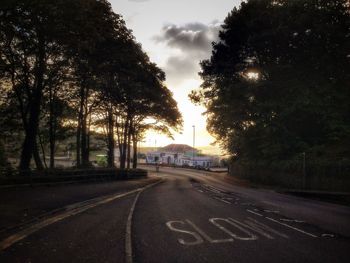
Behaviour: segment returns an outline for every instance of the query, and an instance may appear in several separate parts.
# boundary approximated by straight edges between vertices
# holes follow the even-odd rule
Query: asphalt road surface
[[[158,182],[152,181],[148,186],[144,186],[122,193],[111,194],[69,206],[30,225],[25,226],[0,241],[0,262],[349,262],[350,250],[350,207],[342,206],[280,194],[270,191],[251,189],[234,186],[212,176],[206,175],[199,172],[180,169],[161,168]]]

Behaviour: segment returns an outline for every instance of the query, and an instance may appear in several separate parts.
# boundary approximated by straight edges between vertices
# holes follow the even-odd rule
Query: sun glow
[[[259,78],[260,77],[258,72],[255,72],[251,71],[246,73],[246,78],[250,80],[258,80]]]

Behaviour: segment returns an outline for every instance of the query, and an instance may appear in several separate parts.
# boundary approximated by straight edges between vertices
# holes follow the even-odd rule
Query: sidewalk
[[[64,185],[46,186],[24,187],[1,189],[0,196],[1,201],[0,206],[0,237],[6,232],[21,225],[51,213],[65,206],[95,198],[112,194],[123,193],[155,182],[160,179],[150,174],[148,178],[128,180],[126,181],[112,181]]]

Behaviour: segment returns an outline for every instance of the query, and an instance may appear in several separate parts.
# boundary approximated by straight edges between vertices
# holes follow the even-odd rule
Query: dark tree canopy
[[[12,125],[0,130],[1,134],[7,134],[5,149],[16,139],[8,131],[15,129],[21,139],[19,169],[25,171],[32,168],[32,157],[38,169],[43,169],[45,163],[45,152],[49,151],[50,161],[50,168],[54,168],[54,158],[58,142],[72,135],[72,130],[75,129],[76,166],[90,166],[90,139],[101,125],[108,129],[108,145],[109,165],[114,166],[113,153],[117,136],[124,167],[127,155],[130,166],[130,147],[131,143],[136,147],[139,134],[144,132],[146,128],[156,128],[163,127],[162,131],[167,132],[171,129],[179,129],[182,123],[181,115],[169,89],[164,85],[165,75],[148,57],[136,41],[120,15],[114,13],[109,2],[105,0],[5,0],[0,2],[0,88],[1,92],[0,113],[5,115],[0,117],[0,124]],[[157,125],[144,125],[147,119],[155,120]],[[10,115],[15,116],[17,121],[11,121]]]
[[[191,97],[194,102],[205,104],[207,110],[208,128],[220,144],[238,160],[254,161],[259,160],[263,161],[282,160],[292,158],[303,152],[308,152],[320,156],[331,156],[335,154],[349,157],[350,141],[350,19],[349,1],[345,0],[298,0],[294,1],[284,0],[249,0],[242,3],[240,7],[232,10],[223,24],[219,42],[213,44],[212,58],[201,63],[203,84],[199,90],[192,92]]]

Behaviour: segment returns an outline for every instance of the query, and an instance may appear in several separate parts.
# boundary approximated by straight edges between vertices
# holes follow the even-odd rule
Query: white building
[[[200,154],[198,150],[187,145],[181,144],[171,144],[156,151],[150,152],[146,154],[146,162],[149,164],[161,164],[181,166],[198,167],[208,168],[217,165],[217,158],[211,156],[207,156]]]

